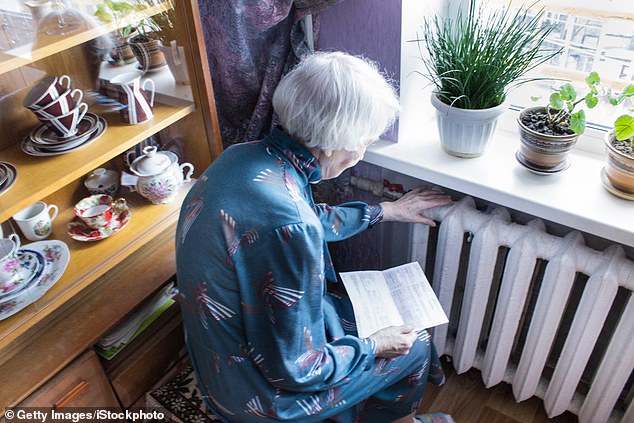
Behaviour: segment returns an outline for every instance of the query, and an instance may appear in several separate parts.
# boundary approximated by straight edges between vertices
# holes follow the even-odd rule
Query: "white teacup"
[[[17,256],[17,252],[20,246],[20,239],[16,234],[12,234],[7,238],[0,239],[0,293],[2,293],[5,287],[21,283],[26,279],[26,270],[21,266]]]
[[[40,201],[20,211],[13,216],[14,221],[18,224],[19,228],[27,239],[33,241],[43,240],[51,234],[52,230],[52,222],[56,217],[58,213],[58,207],[54,205],[48,205]]]

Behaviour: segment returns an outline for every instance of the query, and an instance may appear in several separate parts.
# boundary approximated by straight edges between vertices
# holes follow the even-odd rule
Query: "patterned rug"
[[[209,411],[207,410],[206,405],[201,396],[192,366],[188,366],[175,377],[171,380],[153,391],[146,393],[146,407],[151,408],[155,408],[165,414],[164,422],[191,423],[216,422],[221,421]]]

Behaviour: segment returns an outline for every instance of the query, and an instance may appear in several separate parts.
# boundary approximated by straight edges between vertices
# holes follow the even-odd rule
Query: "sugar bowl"
[[[130,168],[131,172],[136,176],[136,182],[133,189],[137,191],[140,195],[148,199],[154,204],[158,204],[169,203],[175,198],[178,191],[183,182],[189,182],[195,167],[189,163],[185,163],[179,164],[176,156],[169,152],[158,151],[157,147],[153,146],[148,146],[143,149],[143,155],[137,158],[131,163]]]

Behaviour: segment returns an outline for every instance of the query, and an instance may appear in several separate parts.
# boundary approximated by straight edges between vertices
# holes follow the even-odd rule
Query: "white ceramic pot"
[[[154,204],[162,204],[171,202],[175,197],[180,187],[184,181],[190,181],[194,167],[189,163],[179,164],[175,155],[169,152],[158,152],[156,147],[152,146],[148,146],[143,149],[143,155],[135,159],[130,166],[130,169],[137,178],[135,186],[135,190],[141,195],[149,200]],[[187,175],[183,175],[185,168],[189,168]]]
[[[472,158],[482,156],[496,128],[498,117],[508,108],[506,103],[487,109],[463,109],[449,106],[441,101],[433,92],[430,100],[436,109],[437,122],[442,148],[450,155],[465,158]]]

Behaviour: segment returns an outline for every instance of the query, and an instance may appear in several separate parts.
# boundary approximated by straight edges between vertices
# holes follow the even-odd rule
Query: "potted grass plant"
[[[528,8],[520,8],[514,11],[509,8],[488,13],[476,6],[476,0],[470,0],[467,12],[460,10],[455,18],[436,16],[425,20],[423,26],[424,32],[423,43],[428,54],[421,57],[427,71],[426,76],[435,87],[431,100],[435,108],[442,147],[448,153],[455,156],[468,158],[482,156],[495,129],[498,117],[504,112],[507,94],[510,89],[527,80],[523,78],[530,70],[547,61],[560,51],[546,51],[542,46],[552,28],[541,24],[543,9],[533,14]]]
[[[634,200],[634,109],[633,109],[617,118],[614,124],[614,130],[605,135],[605,140],[607,155],[607,162],[605,167],[602,171],[602,181],[605,187],[612,193],[622,198],[630,200]],[[611,97],[610,102],[615,105],[620,104],[625,98],[634,97],[634,85],[628,85],[618,97]]]

